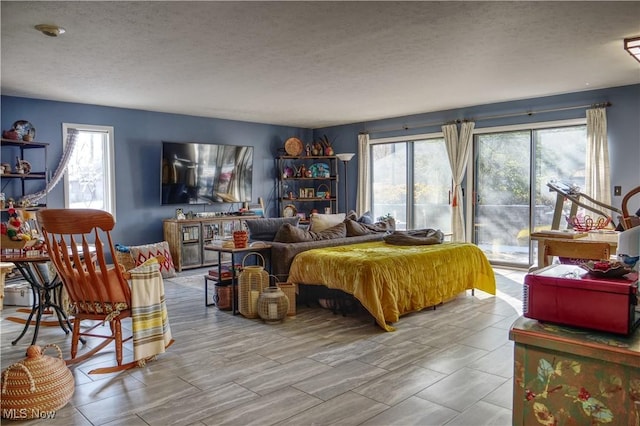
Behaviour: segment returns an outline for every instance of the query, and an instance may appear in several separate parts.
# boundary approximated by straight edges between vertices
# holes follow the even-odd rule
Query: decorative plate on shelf
[[[18,140],[31,141],[35,139],[35,129],[32,124],[28,121],[24,120],[19,120],[14,123],[12,128],[18,135]]]
[[[295,217],[297,214],[297,210],[295,206],[292,204],[288,204],[290,205],[285,206],[283,210],[283,216],[286,217]]]
[[[309,168],[312,174],[312,177],[317,178],[329,178],[330,176],[330,168],[328,164],[324,163],[313,163]]]
[[[618,261],[591,261],[581,264],[580,266],[587,270],[592,276],[607,278],[619,278],[631,272],[633,270],[624,264]]]
[[[285,141],[285,145],[284,147],[287,154],[291,156],[299,156],[303,151],[303,145],[300,139],[293,137],[291,137]]]

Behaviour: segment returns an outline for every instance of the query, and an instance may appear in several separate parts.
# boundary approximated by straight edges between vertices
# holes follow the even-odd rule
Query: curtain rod
[[[604,108],[612,106],[612,102],[603,102],[599,103],[589,104],[567,107],[533,111],[521,112],[475,118],[467,119],[460,119],[444,122],[423,123],[412,126],[404,125],[399,128],[391,128],[369,131],[367,130],[360,132],[361,134],[372,133],[383,133],[392,131],[417,129],[435,126],[441,126],[447,124],[458,124],[464,122],[471,121],[475,122],[500,118],[507,118],[526,115],[531,116],[535,114],[554,112],[586,108]]]

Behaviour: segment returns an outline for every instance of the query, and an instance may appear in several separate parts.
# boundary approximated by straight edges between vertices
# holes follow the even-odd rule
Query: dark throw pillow
[[[298,226],[300,218],[298,217],[293,217],[289,218],[270,218],[245,220],[245,222],[249,230],[250,241],[273,241],[278,232],[283,224],[290,224],[295,227]]]
[[[345,238],[347,235],[345,224],[342,222],[331,227],[325,229],[319,232],[310,232],[314,240],[323,240],[341,238]]]
[[[273,240],[274,242],[291,243],[310,241],[314,241],[311,235],[307,230],[292,225],[288,223],[284,223],[280,228],[276,234]]]
[[[274,242],[291,243],[305,242],[341,238],[346,237],[346,228],[344,222],[318,232],[309,231],[284,223],[274,238]]]
[[[351,219],[345,219],[344,223],[346,227],[346,233],[347,237],[350,237],[366,235],[372,233],[372,231],[363,225],[363,224]]]

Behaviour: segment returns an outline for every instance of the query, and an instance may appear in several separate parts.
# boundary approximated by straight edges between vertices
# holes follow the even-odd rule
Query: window
[[[394,139],[371,140],[372,176],[372,203],[373,213],[376,218],[389,214],[396,219],[397,229],[413,229],[430,228],[439,229],[446,233],[451,233],[451,216],[449,202],[452,180],[451,172],[444,139],[438,135],[421,135],[412,140],[393,141]]]
[[[115,216],[115,178],[113,152],[113,127],[63,123],[63,140],[66,144],[63,148],[66,153],[66,145],[68,129],[74,129],[78,131],[75,148],[71,154],[65,176],[65,208],[90,208],[108,211]]]

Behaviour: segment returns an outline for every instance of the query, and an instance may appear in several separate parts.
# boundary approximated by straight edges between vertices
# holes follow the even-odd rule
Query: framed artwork
[[[298,212],[297,215],[300,219],[301,220],[306,220],[306,214],[303,212]]]
[[[306,193],[306,188],[300,188],[299,191],[299,198],[307,198]]]
[[[305,194],[306,196],[306,198],[314,198],[315,196],[315,189],[313,188],[306,188]]]

